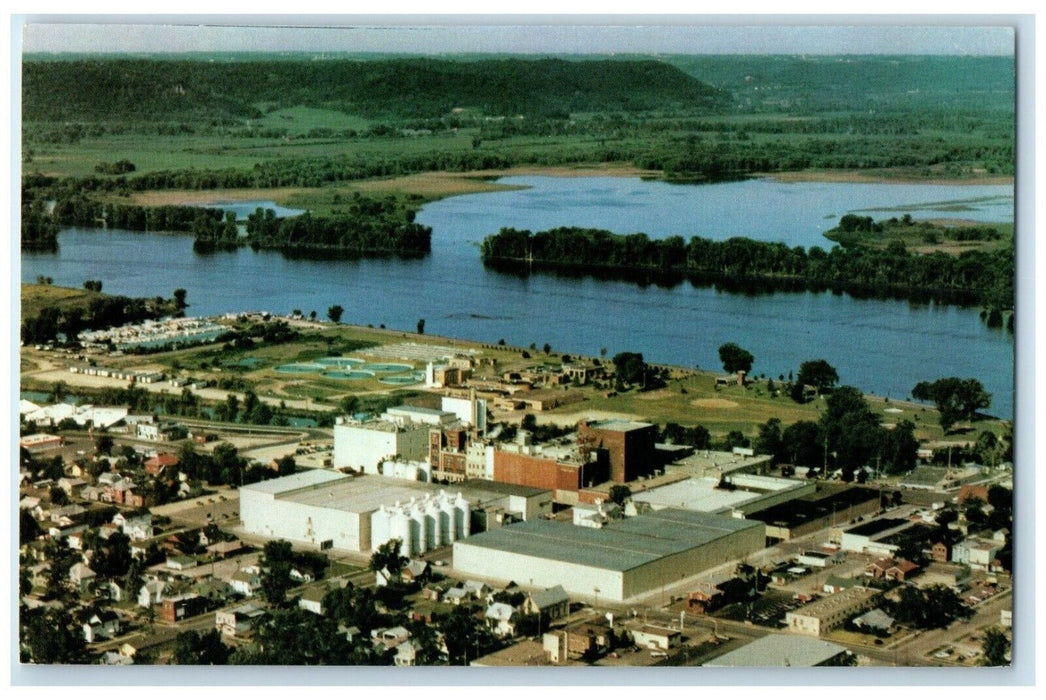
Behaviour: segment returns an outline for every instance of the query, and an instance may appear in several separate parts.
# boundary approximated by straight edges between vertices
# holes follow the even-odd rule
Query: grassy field
[[[105,296],[101,293],[79,289],[40,284],[22,283],[21,288],[21,308],[23,317],[29,317],[38,315],[41,309],[47,306],[56,306],[64,310],[76,307],[86,309],[92,300]]]

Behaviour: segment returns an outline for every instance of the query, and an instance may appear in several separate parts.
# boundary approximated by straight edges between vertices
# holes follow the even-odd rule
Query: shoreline
[[[616,177],[664,181],[664,171],[644,169],[626,163],[601,163],[566,166],[521,166],[500,170],[478,170],[462,172],[440,171],[346,182],[331,188],[290,187],[217,189],[213,190],[154,190],[131,194],[129,202],[144,206],[213,204],[217,201],[238,202],[262,199],[284,206],[308,206],[311,194],[339,191],[381,194],[399,193],[419,195],[430,201],[461,195],[526,188],[524,186],[499,183],[495,180],[510,177],[531,176],[569,178]],[[928,177],[899,172],[843,170],[839,171],[795,171],[775,173],[751,173],[752,179],[768,179],[786,183],[812,182],[833,183],[907,184],[931,184],[953,186],[1014,185],[1013,176],[975,175],[968,178]]]

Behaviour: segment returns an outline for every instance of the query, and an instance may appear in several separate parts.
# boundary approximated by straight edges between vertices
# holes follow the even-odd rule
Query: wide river
[[[169,296],[176,287],[186,288],[192,316],[258,308],[282,314],[297,308],[324,318],[329,305],[345,307],[344,322],[410,330],[424,317],[427,333],[524,346],[549,343],[557,352],[595,354],[605,347],[609,356],[624,350],[642,352],[647,360],[708,369],[719,369],[717,348],[734,341],[755,354],[754,373],[773,377],[793,371],[805,360],[823,358],[837,368],[842,382],[879,395],[904,399],[917,382],[950,376],[979,378],[993,397],[990,413],[1011,418],[1013,398],[1013,338],[1004,331],[987,329],[976,309],[888,300],[860,300],[833,293],[781,293],[753,296],[727,293],[683,283],[672,288],[539,274],[524,278],[487,271],[479,261],[478,242],[503,226],[541,230],[556,226],[602,227],[622,234],[641,231],[655,238],[677,235],[722,239],[739,236],[805,246],[833,244],[821,235],[848,211],[881,218],[909,213],[916,218],[958,218],[992,221],[1013,221],[1013,187],[886,184],[794,183],[761,180],[705,185],[680,185],[612,177],[563,178],[527,176],[499,180],[525,189],[453,197],[426,205],[416,219],[433,228],[432,254],[424,260],[290,260],[276,252],[243,250],[203,255],[193,253],[191,236],[134,233],[120,230],[67,229],[60,234],[58,253],[22,253],[22,280],[50,276],[58,285],[79,286],[87,279],[102,279],[105,292],[135,296]]]

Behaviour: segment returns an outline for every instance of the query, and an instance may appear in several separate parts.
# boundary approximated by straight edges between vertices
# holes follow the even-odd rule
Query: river
[[[556,226],[597,227],[621,233],[643,232],[655,238],[677,235],[722,239],[739,236],[805,246],[832,246],[821,234],[848,211],[881,218],[909,213],[915,218],[960,218],[987,221],[1013,221],[1013,187],[748,181],[703,185],[675,185],[631,178],[523,176],[499,180],[525,189],[453,197],[425,205],[416,220],[433,228],[432,253],[426,260],[292,260],[272,251],[243,250],[196,255],[189,236],[69,228],[60,234],[58,253],[22,253],[22,280],[33,281],[40,275],[52,277],[55,284],[80,287],[85,279],[101,279],[107,293],[141,296],[170,295],[176,287],[186,288],[192,316],[255,309],[284,313],[315,310],[321,318],[334,303],[345,307],[344,322],[413,330],[419,318],[425,318],[427,333],[517,345],[549,343],[556,352],[596,355],[605,347],[609,356],[624,350],[642,352],[647,360],[713,370],[719,367],[717,348],[725,342],[737,342],[755,355],[753,374],[786,375],[805,360],[823,358],[837,368],[842,383],[893,398],[906,398],[916,382],[950,376],[978,378],[993,395],[990,413],[1010,419],[1013,409],[1013,338],[1008,332],[986,328],[975,309],[892,300],[865,300],[828,292],[779,293],[754,296],[727,293],[684,283],[671,288],[592,279],[536,275],[524,278],[487,271],[479,261],[478,242],[503,226],[541,230]]]

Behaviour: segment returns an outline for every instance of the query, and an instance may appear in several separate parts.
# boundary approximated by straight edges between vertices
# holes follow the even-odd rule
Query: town
[[[750,354],[731,343],[720,348],[725,372],[656,365],[630,351],[571,357],[537,345],[522,347],[427,336],[423,319],[412,332],[342,324],[340,306],[323,320],[301,313],[246,312],[219,317],[160,321],[87,333],[62,344],[23,345],[19,467],[20,655],[23,662],[125,664],[303,664],[509,666],[973,666],[1009,664],[1012,629],[1013,463],[1004,423],[978,415],[948,416],[931,404],[867,397],[839,382],[824,360],[805,362],[797,377],[755,375]]]

